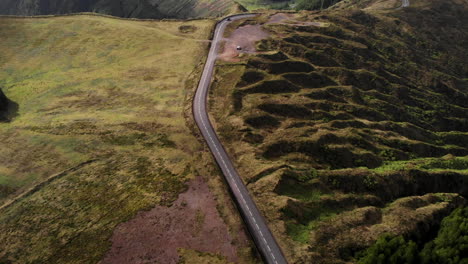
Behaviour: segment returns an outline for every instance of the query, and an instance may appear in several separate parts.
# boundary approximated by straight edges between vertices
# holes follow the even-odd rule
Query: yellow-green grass
[[[179,260],[178,264],[200,263],[215,264],[227,264],[232,263],[227,261],[225,257],[223,257],[213,254],[206,253],[188,249],[181,248],[177,250],[179,251],[178,252],[181,257]]]
[[[172,137],[184,139],[180,134],[187,134],[182,114],[182,106],[185,93],[184,82],[204,55],[208,36],[212,21],[200,21],[185,23],[196,26],[199,30],[189,34],[181,34],[178,29],[182,22],[134,22],[91,16],[77,16],[42,19],[1,19],[1,51],[0,85],[11,100],[19,104],[19,115],[10,123],[1,124],[2,146],[2,161],[0,165],[3,173],[8,172],[14,178],[33,172],[29,170],[22,172],[17,163],[23,161],[26,166],[32,162],[49,160],[39,156],[49,156],[54,153],[58,155],[53,163],[60,167],[53,171],[44,171],[43,177],[88,158],[94,151],[77,151],[79,146],[97,138],[89,130],[78,132],[88,126],[98,126],[90,130],[121,131],[121,123],[136,123],[154,122]],[[64,158],[71,164],[64,164],[59,158]],[[95,149],[99,143],[95,142],[91,146]],[[44,148],[50,148],[46,153],[41,153]],[[46,132],[53,130],[53,136]]]
[[[99,261],[109,246],[108,239],[116,225],[130,218],[138,211],[159,204],[170,204],[184,188],[184,182],[193,176],[191,164],[200,146],[186,125],[184,115],[184,102],[191,87],[187,87],[188,80],[198,78],[194,73],[203,62],[214,20],[202,20],[182,22],[168,21],[129,21],[98,16],[81,15],[49,18],[0,18],[0,86],[8,98],[20,106],[17,115],[10,123],[0,123],[0,206],[45,181],[50,176],[75,167],[88,159],[96,161],[56,178],[0,211],[0,263],[91,263]],[[190,26],[190,30],[178,30],[183,25]]]
[[[378,172],[403,171],[413,169],[425,170],[432,171],[448,171],[461,173],[468,174],[468,157],[466,156],[464,157],[449,157],[445,159],[443,158],[422,158],[410,160],[398,161],[390,161],[386,162],[381,166],[377,168],[373,169],[373,171]]]

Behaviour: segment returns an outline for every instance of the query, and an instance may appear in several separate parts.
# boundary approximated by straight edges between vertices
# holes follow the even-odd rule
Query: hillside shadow
[[[19,105],[15,102],[7,98],[0,89],[0,122],[10,122],[18,115]]]

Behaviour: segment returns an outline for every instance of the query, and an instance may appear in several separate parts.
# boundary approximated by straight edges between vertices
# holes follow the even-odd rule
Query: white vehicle
[[[237,46],[236,49],[238,50],[242,50],[242,47],[241,46]]]

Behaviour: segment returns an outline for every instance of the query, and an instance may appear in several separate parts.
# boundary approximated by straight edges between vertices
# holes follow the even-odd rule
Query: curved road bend
[[[265,262],[269,264],[286,264],[287,262],[280,248],[271,233],[263,217],[259,211],[229,157],[217,136],[210,122],[206,109],[208,91],[210,85],[219,48],[219,43],[222,38],[226,27],[230,22],[227,17],[216,25],[214,36],[202,76],[195,95],[193,105],[194,118],[217,163],[221,169],[227,182],[235,201],[242,216],[254,241],[256,246]],[[232,21],[255,16],[255,14],[244,14],[229,17]]]

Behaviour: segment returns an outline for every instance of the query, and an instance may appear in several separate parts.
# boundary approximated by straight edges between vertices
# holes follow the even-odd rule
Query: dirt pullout
[[[225,39],[225,43],[223,52],[219,56],[219,58],[225,61],[229,61],[233,62],[238,61],[237,57],[238,57],[240,53],[256,53],[256,48],[255,43],[260,40],[267,38],[270,35],[262,29],[260,25],[246,25],[236,29],[229,37]],[[237,50],[237,46],[241,46],[241,50]]]
[[[226,258],[230,262],[238,262],[237,248],[231,236],[228,232],[228,228],[216,209],[216,202],[207,185],[201,177],[197,177],[189,183],[188,191],[180,195],[178,199],[171,207],[157,206],[149,211],[143,211],[137,214],[135,218],[117,227],[111,239],[112,246],[100,264],[123,263],[163,263],[167,264],[178,263],[180,257],[177,250],[181,248],[216,254]],[[247,238],[243,236],[242,243],[247,244]]]

